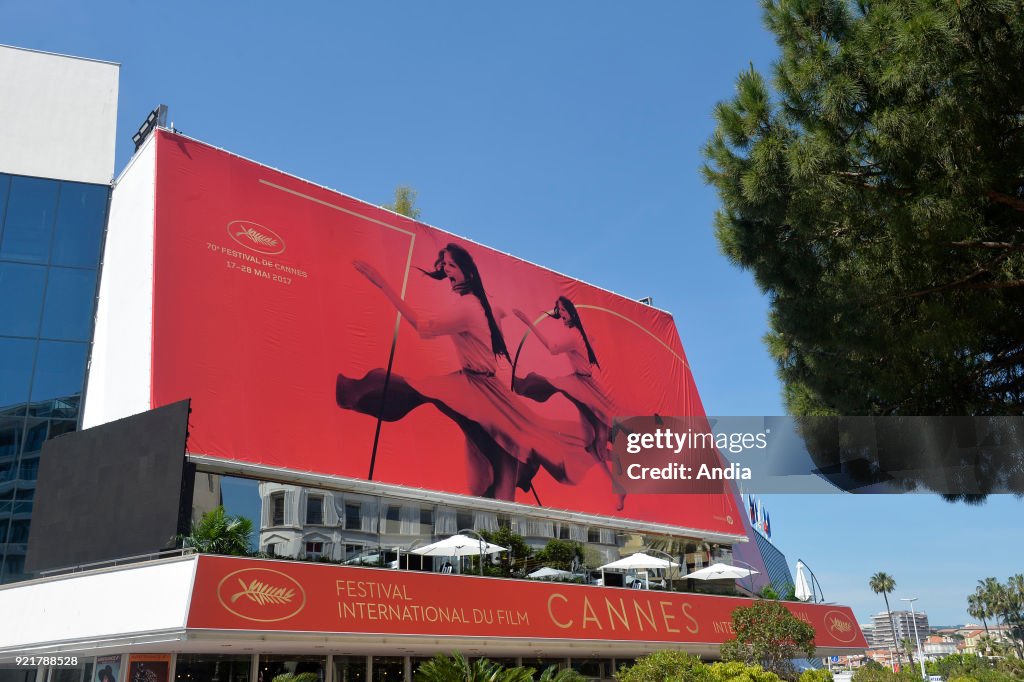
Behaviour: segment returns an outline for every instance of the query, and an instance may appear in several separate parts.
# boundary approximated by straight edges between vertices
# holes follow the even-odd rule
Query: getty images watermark
[[[737,484],[750,493],[886,493],[931,492],[964,499],[979,499],[987,494],[1024,493],[1024,417],[668,417],[656,415],[617,419],[612,436],[614,463],[613,472],[628,493],[682,493],[707,494],[730,492]]]

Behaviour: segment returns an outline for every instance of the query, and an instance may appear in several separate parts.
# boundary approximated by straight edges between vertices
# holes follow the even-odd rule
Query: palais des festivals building
[[[780,589],[789,578],[784,557],[753,530],[734,494],[622,496],[609,475],[615,459],[566,445],[564,435],[582,424],[580,406],[564,398],[585,382],[600,399],[638,414],[702,414],[703,410],[670,315],[167,130],[158,108],[140,132],[136,154],[113,183],[118,65],[0,46],[0,76],[7,94],[0,106],[0,278],[9,310],[0,323],[0,596],[0,680],[32,682],[270,681],[280,674],[312,672],[321,680],[408,680],[420,659],[452,650],[514,664],[572,666],[592,679],[609,679],[618,665],[662,647],[713,657],[730,634],[730,614],[772,579]],[[574,583],[478,577],[473,562],[416,555],[415,549],[458,533],[472,534],[509,527],[538,549],[556,538],[584,546]],[[262,559],[169,552],[170,537],[219,504],[254,520]],[[787,607],[815,627],[819,654],[846,654],[866,647],[849,607],[792,603]],[[507,311],[541,312],[564,298],[572,303],[602,364],[593,372],[546,347],[580,343],[551,317],[535,317],[544,344]],[[424,277],[451,243],[466,253],[487,291],[474,302],[449,281]],[[642,550],[682,563],[678,572],[598,573],[592,569]],[[678,577],[718,561],[758,569],[752,579],[697,584]],[[485,298],[509,345],[509,363],[473,349],[490,338],[479,313]],[[547,399],[511,390],[513,373],[559,389]],[[372,399],[382,390],[409,402],[405,409],[384,409]],[[414,327],[395,300],[421,311]]]

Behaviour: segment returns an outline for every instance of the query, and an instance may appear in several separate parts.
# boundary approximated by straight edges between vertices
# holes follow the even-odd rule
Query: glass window
[[[0,574],[0,582],[9,582],[21,579],[25,577],[23,572],[24,562],[24,556],[20,555],[13,555],[9,554],[5,558],[2,571]]]
[[[340,656],[336,655],[333,657],[334,675],[334,682],[365,682],[367,670],[367,657],[363,656]]]
[[[13,458],[4,458],[0,460],[0,484],[14,478],[14,474],[16,462]],[[0,527],[6,522],[0,519]],[[0,509],[0,513],[4,510]]]
[[[345,503],[345,528],[351,530],[361,530],[361,522],[360,505],[353,503]]]
[[[86,343],[77,343],[50,341],[40,341],[31,393],[32,402],[35,402],[80,394],[84,380],[84,373],[87,347]]]
[[[460,531],[474,528],[473,517],[472,511],[464,510],[457,510],[456,516],[457,530]]]
[[[372,678],[373,682],[403,682],[404,678],[404,657],[386,656],[374,656],[372,663]]]
[[[321,682],[325,679],[325,668],[326,658],[322,656],[297,655],[287,656],[261,655],[259,661],[259,677],[258,682],[272,682],[276,676],[286,674],[297,675],[309,672],[316,673]]]
[[[272,509],[272,518],[271,523],[275,526],[280,526],[284,524],[284,493],[278,493],[273,495],[271,499]]]
[[[36,343],[34,340],[14,339],[0,337],[0,411],[16,404],[27,402],[28,398]]]
[[[84,670],[84,667],[80,668],[53,668],[48,682],[82,682]]]
[[[576,658],[571,658],[571,668],[587,678],[602,678],[611,677],[612,673],[612,661],[608,659],[596,659],[590,658],[586,659]]]
[[[312,559],[320,558],[323,554],[324,542],[305,542],[305,554],[307,558]]]
[[[306,524],[323,525],[323,506],[324,500],[323,496],[317,495],[309,495],[307,498],[306,513]]]
[[[37,480],[38,476],[39,459],[37,455],[29,458],[23,458],[20,463],[19,470],[19,479],[23,481],[33,481]]]
[[[600,530],[596,528],[588,528],[588,543],[601,543]]]
[[[25,519],[17,519],[11,521],[9,542],[14,543],[27,543],[29,534],[29,520]]]
[[[434,516],[433,508],[427,507],[420,507],[420,528],[419,533],[422,535],[431,535],[433,532],[433,514]]]
[[[19,451],[21,444],[24,425],[24,419],[19,417],[0,417],[0,460],[15,457]]]
[[[102,185],[92,185],[80,183],[63,182],[61,186],[52,251],[50,260],[51,264],[93,268],[97,268],[101,238],[106,216],[109,187]]]
[[[13,177],[11,182],[6,217],[0,249],[0,258],[19,260],[41,263],[48,262],[52,234],[57,201],[58,181],[26,177]]]
[[[176,666],[176,679],[182,682],[249,682],[250,674],[251,657],[246,655],[186,654],[178,654]]]
[[[46,278],[46,270],[45,266],[0,262],[0,304],[3,308],[3,313],[0,317],[0,334],[14,336],[37,336],[39,332],[39,324],[42,308],[43,294]]]
[[[23,449],[24,452],[37,452],[41,450],[43,444],[48,437],[48,421],[44,419],[28,419],[25,429],[26,435],[24,440]]]
[[[401,508],[397,505],[388,505],[386,512],[386,521],[384,531],[385,533],[394,534],[400,533],[400,522]]]
[[[44,338],[83,341],[88,341],[91,337],[95,291],[96,271],[62,268],[51,268],[47,284],[41,331],[40,336]]]
[[[536,673],[535,678],[539,678],[545,670],[553,666],[558,670],[566,668],[565,659],[557,658],[528,658],[524,657],[521,664],[526,667],[531,667],[535,669]]]

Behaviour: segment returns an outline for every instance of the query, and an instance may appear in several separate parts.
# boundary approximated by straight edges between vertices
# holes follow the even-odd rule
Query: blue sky
[[[568,0],[552,3],[401,2],[213,3],[69,2],[0,0],[0,43],[120,62],[117,168],[121,169],[132,153],[131,135],[154,105],[166,103],[175,126],[191,136],[371,202],[384,203],[398,183],[417,188],[424,221],[632,297],[654,296],[656,305],[673,313],[709,415],[782,415],[779,384],[761,340],[766,328],[767,304],[750,277],[721,257],[710,224],[718,198],[699,178],[700,148],[712,129],[713,104],[732,95],[735,76],[751,63],[765,72],[777,53],[772,37],[761,27],[758,3],[623,2]],[[897,597],[914,595],[935,624],[965,622],[965,596],[980,578],[1024,571],[1023,502],[1002,496],[977,509],[950,505],[932,496],[798,496],[766,498],[776,541],[793,563],[800,557],[814,569],[829,599],[851,604],[862,622],[884,605],[867,587],[868,576],[882,569],[897,578]]]

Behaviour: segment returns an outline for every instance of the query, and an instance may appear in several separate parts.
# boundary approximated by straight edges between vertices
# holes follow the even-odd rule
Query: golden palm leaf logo
[[[851,632],[853,626],[848,622],[839,618],[834,617],[830,620],[829,627],[843,633]]]
[[[262,233],[251,227],[249,227],[235,234],[236,237],[246,237],[257,245],[268,248],[276,247],[279,243],[279,241],[268,235]]]
[[[829,611],[824,616],[824,622],[829,633],[838,640],[844,642],[850,642],[854,641],[858,633],[858,631],[848,615],[838,611]]]
[[[275,587],[261,582],[257,579],[253,579],[248,585],[242,580],[238,579],[241,590],[230,597],[230,602],[235,603],[240,597],[245,597],[261,606],[269,604],[288,604],[293,600],[295,593],[294,589],[282,587]]]
[[[267,227],[248,220],[235,220],[228,223],[227,232],[231,239],[247,250],[266,255],[276,255],[285,252],[285,244],[283,239],[273,230]]]

